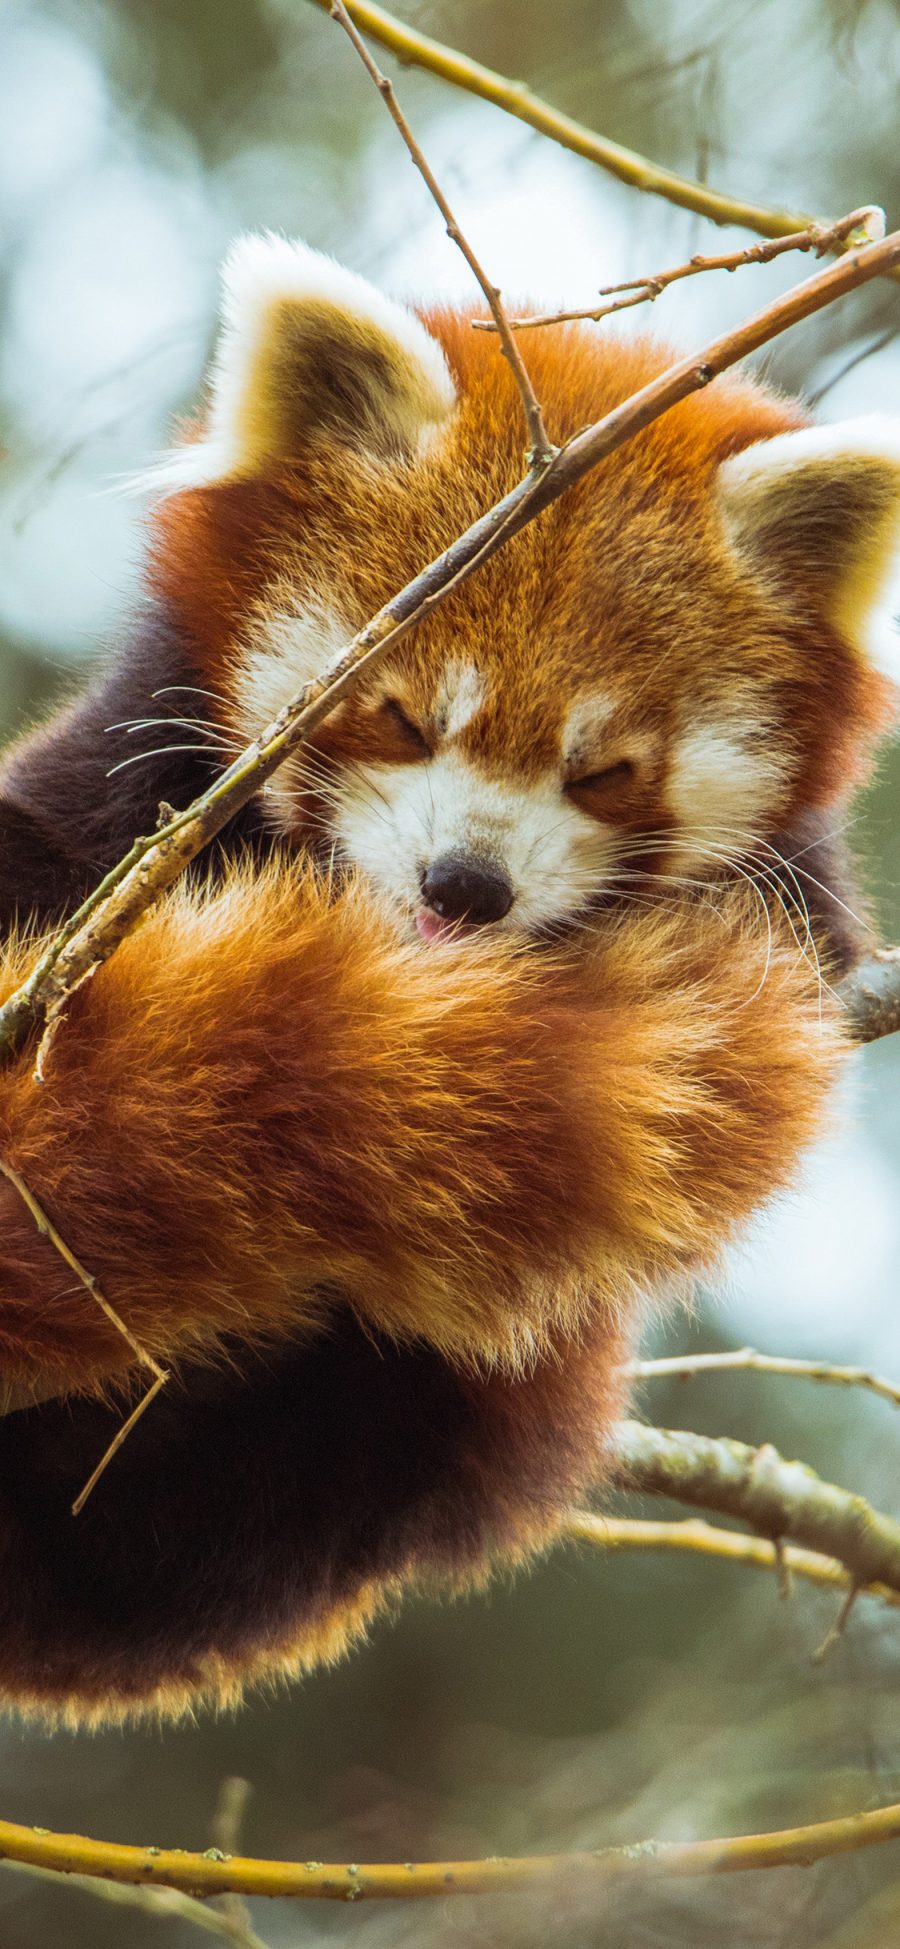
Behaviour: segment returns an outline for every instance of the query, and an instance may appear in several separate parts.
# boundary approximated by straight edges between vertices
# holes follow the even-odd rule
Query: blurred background
[[[238,1774],[253,1786],[242,1838],[246,1851],[303,1858],[400,1859],[561,1849],[794,1823],[900,1798],[900,1620],[864,1602],[828,1663],[812,1663],[835,1602],[800,1589],[784,1604],[769,1579],[708,1562],[560,1550],[533,1573],[452,1608],[412,1603],[347,1663],[226,1719],[87,1737],[0,1729],[0,1810],[6,1818],[126,1840],[206,1847],[221,1781]],[[142,511],[116,485],[165,443],[168,421],[194,398],[212,334],[218,257],[238,229],[261,226],[297,233],[404,295],[470,295],[468,277],[348,42],[308,0],[127,0],[15,5],[0,12],[0,441],[0,722],[9,735],[75,682],[121,627],[138,588]],[[493,0],[397,0],[404,19],[528,85],[605,134],[742,197],[831,216],[873,200],[900,222],[900,21],[895,0],[668,0]],[[757,1225],[718,1292],[647,1336],[654,1351],[755,1345],[900,1373],[900,1041],[861,1056],[838,1126],[794,1195]],[[798,1869],[585,1899],[562,1884],[549,1895],[371,1909],[257,1904],[253,1921],[267,1945],[560,1943],[621,1949],[876,1948],[900,1940],[900,1847]],[[490,107],[413,70],[399,71],[401,99],[476,249],[507,295],[588,304],[599,285],[753,240],[626,188]],[[900,1515],[900,1427],[889,1405],[856,1392],[737,1374],[645,1386],[639,1406],[655,1420],[774,1444]],[[881,282],[768,348],[763,369],[832,418],[891,407],[900,393],[900,307],[896,285]],[[195,1929],[0,1867],[0,1946],[187,1949]],[[696,346],[795,280],[806,265],[793,259],[678,286],[657,305],[653,325]],[[900,757],[895,752],[858,811],[852,831],[882,936],[900,939]],[[635,313],[597,329],[628,332],[644,321]]]

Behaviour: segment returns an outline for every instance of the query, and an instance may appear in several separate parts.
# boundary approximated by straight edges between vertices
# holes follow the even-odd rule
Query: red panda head
[[[883,600],[900,528],[900,422],[877,418],[815,429],[797,406],[731,375],[650,426],[531,524],[445,602],[323,725],[307,750],[280,770],[266,796],[272,821],[296,843],[323,844],[360,869],[428,939],[460,920],[531,932],[571,921],[614,889],[646,897],[674,878],[703,880],[764,847],[809,811],[836,809],[860,778],[874,737],[891,711],[892,688],[879,670],[890,631]],[[370,615],[520,477],[524,427],[516,391],[497,344],[456,313],[412,314],[327,258],[278,238],[246,238],[226,260],[223,328],[203,430],[159,469],[152,581],[177,616],[222,723],[243,741],[255,735]],[[536,332],[523,343],[548,424],[557,442],[610,409],[671,362],[653,340],[625,343],[581,327]]]

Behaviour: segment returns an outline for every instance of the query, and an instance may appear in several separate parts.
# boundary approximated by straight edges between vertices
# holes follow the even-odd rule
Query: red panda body
[[[15,1410],[0,1425],[0,1692],[23,1705],[88,1719],[236,1697],[245,1681],[333,1656],[411,1578],[462,1584],[539,1544],[602,1465],[635,1301],[680,1284],[790,1172],[819,1125],[841,1042],[810,961],[851,955],[828,838],[888,716],[890,688],[869,657],[870,631],[897,524],[900,450],[882,423],[828,442],[793,407],[742,381],[725,381],[670,413],[517,537],[378,668],[222,840],[209,884],[176,891],[73,999],[38,1086],[27,1059],[0,1077],[2,1148],[147,1349],[178,1370],[73,1520],[69,1505],[116,1428],[132,1356],[4,1185],[0,1242],[0,1363]],[[0,778],[0,913],[50,922],[68,910],[167,801],[183,805],[377,607],[515,481],[522,466],[516,394],[497,350],[458,316],[416,320],[310,252],[251,241],[231,267],[225,334],[205,429],[159,475],[168,493],[153,517],[147,615],[121,659],[85,699],[15,747]],[[660,368],[661,351],[569,333],[529,341],[529,361],[555,438],[600,415]],[[9,993],[35,952],[13,937],[3,984]]]
[[[5,1152],[144,1344],[176,1370],[74,1519],[70,1505],[122,1421],[129,1353],[7,1185],[0,1199],[0,1320],[4,1376],[18,1391],[18,1409],[0,1420],[0,1690],[19,1705],[81,1721],[234,1700],[252,1678],[297,1672],[340,1649],[408,1581],[459,1587],[550,1538],[563,1510],[602,1472],[630,1322],[642,1294],[673,1290],[791,1169],[818,1126],[841,1048],[805,962],[778,926],[771,946],[739,892],[709,911],[640,912],[570,958],[473,945],[431,949],[396,941],[363,888],[334,903],[282,866],[200,900],[184,895],[152,916],[74,1000],[40,1087],[27,1064],[0,1079]],[[29,1389],[65,1394],[25,1408]]]

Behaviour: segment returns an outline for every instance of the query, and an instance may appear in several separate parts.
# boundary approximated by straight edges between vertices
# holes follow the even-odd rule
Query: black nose
[[[465,853],[448,853],[432,863],[422,878],[422,890],[425,901],[441,918],[479,924],[496,922],[505,916],[513,904],[514,892],[508,877],[499,866]]]

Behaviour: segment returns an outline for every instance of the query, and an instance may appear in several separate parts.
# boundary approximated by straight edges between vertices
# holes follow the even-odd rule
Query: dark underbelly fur
[[[574,1366],[584,1363],[584,1386],[553,1361],[525,1380],[466,1377],[426,1347],[399,1348],[361,1329],[348,1308],[341,1308],[327,1336],[281,1346],[277,1354],[239,1353],[240,1370],[188,1368],[156,1401],[114,1459],[77,1519],[70,1504],[121,1422],[122,1408],[91,1402],[53,1402],[0,1419],[0,1686],[33,1688],[46,1698],[140,1697],[164,1681],[195,1682],[198,1660],[211,1651],[239,1661],[250,1648],[272,1645],[350,1603],[367,1581],[405,1572],[413,1561],[418,1575],[470,1572],[577,1494],[601,1461],[595,1428],[601,1406],[589,1377],[597,1365],[597,1338],[574,1351]]]

